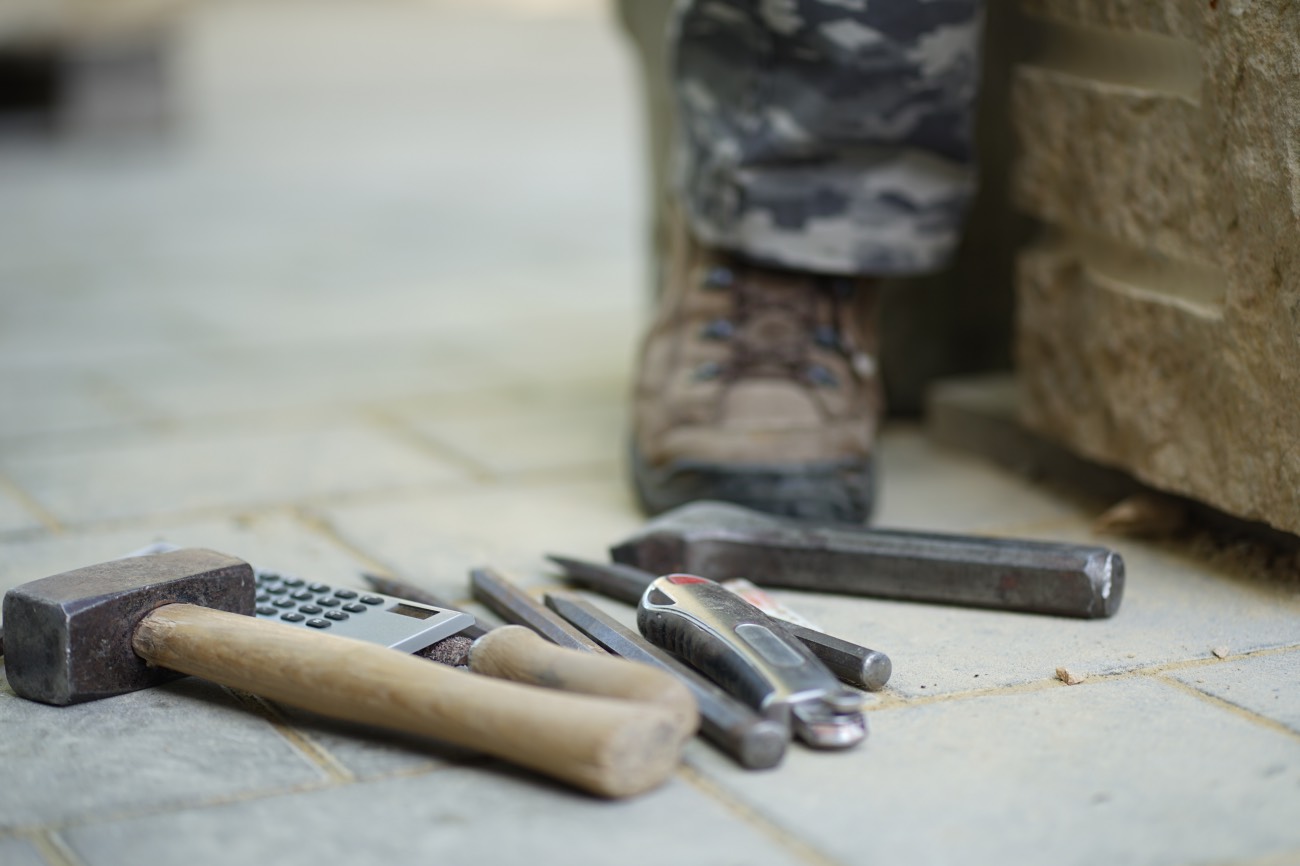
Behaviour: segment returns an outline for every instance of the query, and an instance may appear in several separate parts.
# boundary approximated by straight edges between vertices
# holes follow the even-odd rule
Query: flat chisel
[[[469,571],[472,596],[508,622],[527,626],[552,642],[563,647],[604,654],[605,650],[576,628],[537,601],[494,570],[480,566]]]

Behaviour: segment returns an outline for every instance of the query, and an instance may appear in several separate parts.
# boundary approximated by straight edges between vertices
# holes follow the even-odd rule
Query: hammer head
[[[33,581],[8,591],[3,599],[4,661],[9,684],[19,696],[49,704],[64,705],[106,697],[160,684],[181,675],[148,665],[132,651],[132,637],[138,623],[155,608],[169,603],[187,603],[249,615],[254,613],[255,583],[251,566],[236,558],[204,549],[185,549],[167,553],[112,561]]]
[[[766,545],[803,544],[815,548],[817,544],[804,538],[803,522],[771,515],[722,501],[700,500],[663,513],[648,522],[635,534],[609,551],[614,562],[635,566],[658,575],[680,572],[709,575],[718,580],[739,576],[752,577],[752,569],[722,574],[732,566],[711,555],[717,550],[735,556],[742,548],[760,551],[745,558],[761,560],[769,554],[760,550]]]

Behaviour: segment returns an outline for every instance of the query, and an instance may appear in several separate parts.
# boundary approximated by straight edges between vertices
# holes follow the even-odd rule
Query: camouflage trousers
[[[679,117],[675,188],[699,240],[766,264],[825,273],[868,275],[916,274],[941,268],[956,246],[975,185],[973,129],[983,17],[981,0],[679,0],[670,31],[674,93]]]

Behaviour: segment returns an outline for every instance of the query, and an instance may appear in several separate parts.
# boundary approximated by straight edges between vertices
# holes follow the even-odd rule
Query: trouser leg
[[[682,0],[672,30],[674,87],[678,111],[676,190],[698,240],[761,263],[821,273],[864,275],[918,274],[942,268],[958,242],[962,221],[975,189],[973,118],[977,93],[982,16],[981,0]]]

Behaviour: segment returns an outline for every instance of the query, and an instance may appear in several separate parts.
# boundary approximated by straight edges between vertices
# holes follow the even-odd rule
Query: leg
[[[698,498],[721,498],[783,514],[859,522],[870,514],[874,491],[873,442],[883,402],[876,368],[875,295],[869,276],[922,272],[940,266],[956,244],[960,221],[974,186],[970,132],[980,20],[977,0],[941,0],[883,4],[876,0],[697,0],[681,5],[676,22],[675,80],[679,113],[678,219],[670,240],[658,314],[644,346],[637,386],[633,470],[641,502],[652,513]]]
[[[682,6],[676,23],[675,82],[680,119],[678,191],[697,239],[765,264],[815,272],[875,276],[918,273],[940,268],[957,243],[963,216],[974,191],[973,124],[981,24],[980,0],[881,1],[877,0],[697,0]]]

